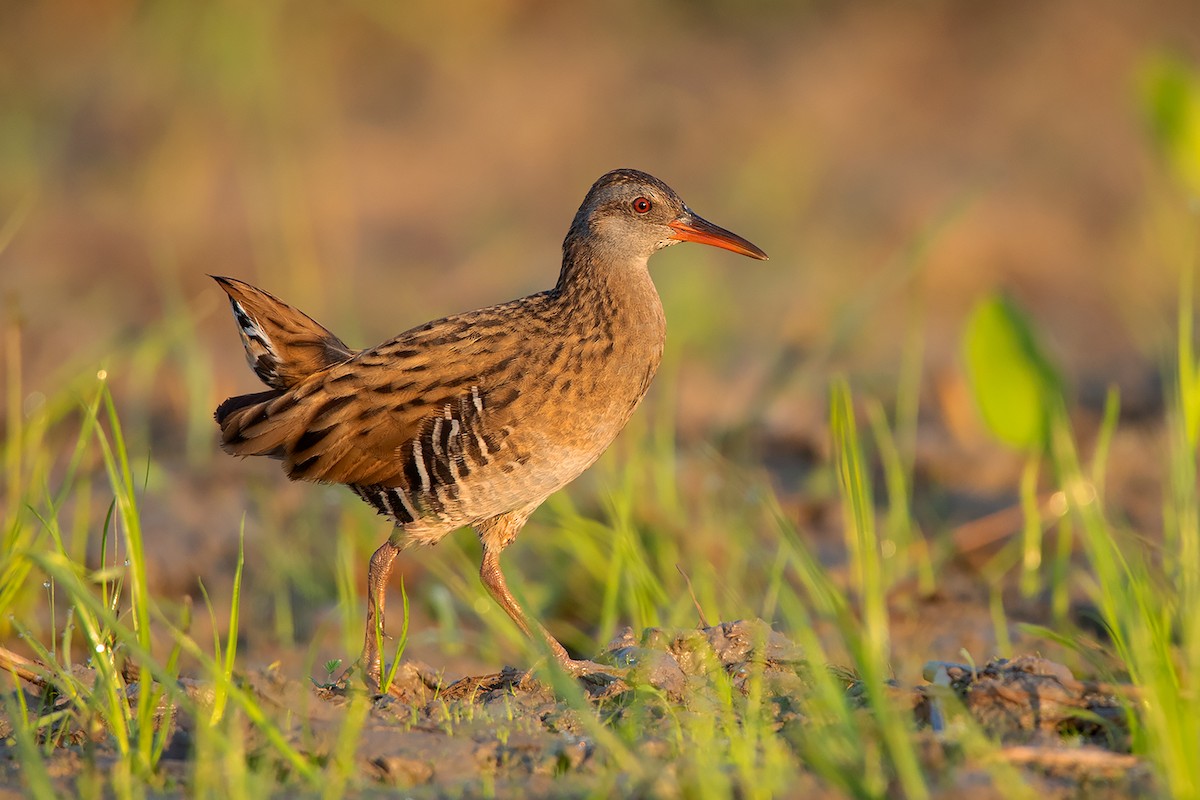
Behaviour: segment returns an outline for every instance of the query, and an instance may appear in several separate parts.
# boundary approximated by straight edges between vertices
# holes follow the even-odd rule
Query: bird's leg
[[[379,547],[371,557],[368,572],[368,586],[367,609],[365,637],[361,660],[363,671],[368,683],[378,686],[381,675],[381,660],[378,637],[382,634],[384,623],[384,614],[387,584],[395,559],[401,548],[394,540],[389,540]]]
[[[535,631],[544,640],[555,659],[563,669],[572,674],[581,675],[598,672],[614,672],[614,669],[583,660],[572,660],[563,646],[546,628],[536,621],[530,619],[510,592],[500,566],[500,554],[514,539],[533,509],[529,508],[495,517],[481,523],[477,527],[483,550],[480,572],[481,581],[492,597],[525,634],[531,637]]]
[[[570,656],[565,649],[549,631],[535,621],[531,622],[508,588],[500,567],[499,559],[501,548],[490,547],[485,541],[483,548],[483,555],[480,572],[480,577],[483,584],[493,598],[523,632],[527,636],[533,636],[532,626],[535,626],[539,635],[544,639],[555,659],[565,666],[571,662]]]

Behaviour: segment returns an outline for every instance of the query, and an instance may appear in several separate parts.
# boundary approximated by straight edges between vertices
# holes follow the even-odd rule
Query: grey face
[[[709,222],[690,210],[678,195],[667,185],[650,175],[635,170],[623,169],[605,174],[591,187],[572,225],[572,234],[589,237],[597,248],[610,251],[615,257],[646,258],[657,250],[681,241],[693,241],[723,248],[758,259],[767,259],[763,251],[743,238]]]

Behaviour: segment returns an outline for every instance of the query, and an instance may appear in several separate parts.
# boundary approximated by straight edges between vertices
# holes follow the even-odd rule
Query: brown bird
[[[554,288],[514,301],[429,322],[368,350],[354,350],[310,317],[263,291],[238,280],[213,276],[229,296],[250,366],[270,390],[226,399],[215,412],[224,451],[241,456],[268,456],[281,460],[289,479],[344,484],[396,525],[392,535],[373,555],[369,564],[367,622],[362,662],[368,681],[378,682],[381,667],[376,634],[382,631],[386,585],[397,553],[413,544],[434,544],[459,527],[473,526],[482,544],[481,581],[494,599],[526,634],[539,633],[562,666],[577,675],[592,671],[596,665],[574,660],[547,630],[527,617],[508,589],[498,560],[535,509],[597,460],[633,414],[659,366],[665,339],[664,313],[646,264],[652,253],[681,241],[701,242],[765,261],[767,255],[752,243],[695,215],[668,185],[643,172],[623,168],[605,174],[590,188],[566,235],[560,276]]]

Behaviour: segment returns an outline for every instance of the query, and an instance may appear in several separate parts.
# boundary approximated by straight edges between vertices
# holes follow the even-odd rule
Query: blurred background
[[[1200,61],[1200,4],[1098,0],[900,3],[665,1],[572,4],[524,0],[285,2],[61,0],[0,5],[0,309],[5,333],[6,431],[49,404],[80,402],[103,369],[146,489],[142,500],[152,584],[166,599],[227,586],[245,514],[248,616],[250,657],[316,635],[337,599],[330,570],[348,536],[358,580],[388,527],[343,491],[289,485],[272,462],[239,462],[219,454],[210,411],[226,396],[255,390],[223,295],[206,273],[245,278],[305,310],[354,346],[369,346],[426,320],[548,288],[556,280],[562,237],[589,184],[611,167],[639,167],[669,182],[698,213],[754,241],[772,256],[762,264],[703,247],[673,247],[651,265],[669,316],[669,356],[648,404],[618,447],[635,448],[665,425],[683,477],[698,459],[701,491],[730,474],[761,474],[834,568],[841,522],[828,512],[827,381],[845,373],[857,393],[891,409],[908,385],[917,402],[911,450],[918,517],[930,537],[1012,504],[1023,458],[992,440],[979,422],[960,365],[962,325],[977,300],[1000,289],[1028,314],[1067,385],[1074,417],[1086,431],[1110,386],[1120,387],[1126,426],[1114,444],[1112,483],[1135,526],[1156,524],[1162,371],[1174,341],[1179,272],[1194,260],[1195,208],[1188,205],[1187,156],[1157,146],[1154,85]],[[585,627],[597,614],[536,587],[558,552],[542,541],[562,509],[536,519],[509,557],[532,604]],[[406,583],[423,626],[459,618],[470,629],[472,607],[436,588],[459,568],[423,552],[405,560]],[[691,557],[719,559],[758,540],[729,531],[724,544]],[[705,523],[702,510],[679,524],[682,540]],[[415,649],[446,647],[447,636],[414,641]],[[70,451],[45,457],[61,473]],[[573,496],[603,506],[603,490]]]

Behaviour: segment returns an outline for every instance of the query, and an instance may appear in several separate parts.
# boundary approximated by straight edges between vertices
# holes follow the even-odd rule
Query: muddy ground
[[[604,727],[635,727],[636,771],[614,770],[616,755],[599,751],[590,709],[565,700],[531,672],[509,668],[499,673],[450,680],[427,664],[403,663],[388,696],[374,696],[353,754],[356,773],[381,787],[402,788],[409,797],[475,796],[492,793],[502,796],[561,797],[585,796],[668,797],[683,793],[673,756],[674,718],[680,714],[739,714],[750,683],[758,680],[770,714],[764,727],[800,751],[816,724],[802,712],[815,669],[796,645],[760,621],[736,621],[684,631],[646,630],[639,636],[627,629],[604,649],[599,661],[612,665],[612,674],[597,673],[579,681],[584,706],[592,706]],[[892,686],[893,700],[917,720],[921,761],[939,796],[1003,796],[1013,788],[1008,777],[964,752],[961,742],[944,734],[966,713],[1003,746],[989,756],[1011,765],[1024,783],[1043,797],[1121,797],[1155,792],[1151,769],[1129,753],[1128,704],[1137,698],[1129,686],[1080,681],[1065,666],[1035,655],[977,665],[933,661],[925,666],[927,681],[918,686]],[[351,694],[363,690],[344,682],[321,685],[291,679],[276,668],[238,675],[239,684],[254,695],[273,718],[291,712],[283,732],[293,746],[318,763],[338,752]],[[75,728],[49,762],[62,792],[71,794],[80,767],[117,758],[104,739]],[[167,788],[190,777],[195,720],[164,705],[161,719],[171,730],[161,767]],[[0,761],[0,782],[18,786],[21,766],[11,750]],[[814,778],[783,792],[790,796],[837,796]],[[185,680],[185,692],[207,705],[212,687]],[[862,696],[862,683],[845,672],[838,677],[849,696]],[[717,685],[727,679],[734,689],[733,701],[725,700]],[[53,690],[39,698],[31,693],[26,702],[55,704]],[[11,736],[10,720],[0,716],[0,736]]]

